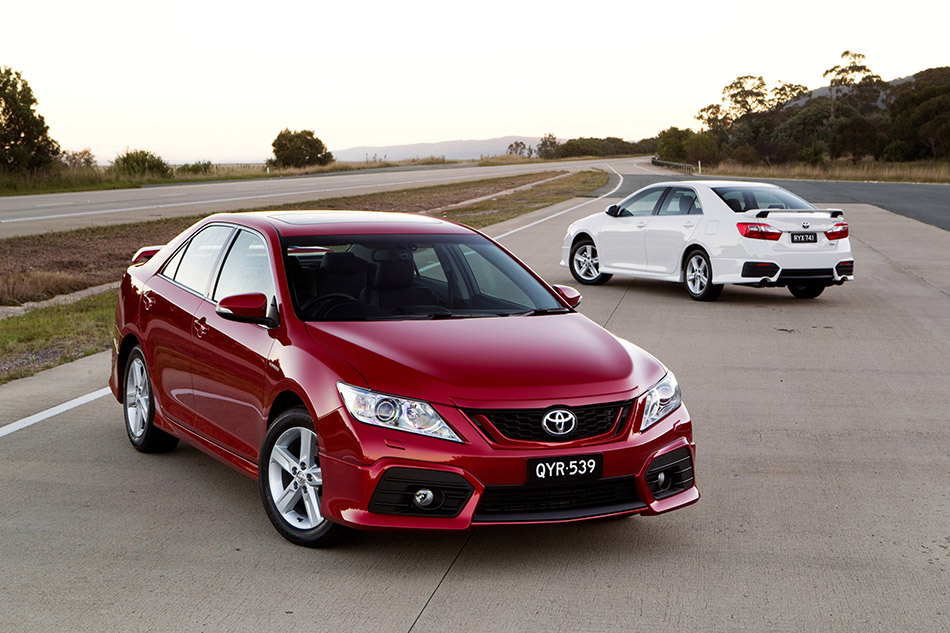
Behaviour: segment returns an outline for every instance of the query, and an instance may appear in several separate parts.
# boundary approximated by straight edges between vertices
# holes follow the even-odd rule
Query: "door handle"
[[[194,321],[194,325],[195,335],[199,338],[207,334],[210,329],[206,322],[206,318],[202,317],[201,319]]]
[[[150,308],[154,306],[156,300],[151,292],[146,292],[142,298],[143,309],[146,311],[150,310]]]
[[[642,222],[642,221],[636,224],[638,225],[635,225],[639,228],[643,228],[648,225],[647,224],[646,222]]]
[[[688,222],[683,225],[685,229],[686,228],[690,228],[694,226],[694,223],[692,222]]]

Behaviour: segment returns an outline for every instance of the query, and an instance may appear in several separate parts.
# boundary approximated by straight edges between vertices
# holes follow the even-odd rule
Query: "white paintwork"
[[[635,215],[616,217],[600,212],[577,221],[569,226],[562,245],[561,266],[568,266],[572,245],[579,236],[586,235],[594,241],[602,273],[617,274],[684,283],[684,255],[698,246],[709,254],[714,284],[776,282],[784,269],[834,269],[839,262],[853,260],[849,238],[828,240],[823,232],[846,220],[832,217],[831,210],[770,210],[767,218],[756,218],[760,210],[733,211],[713,189],[722,186],[755,188],[765,193],[770,191],[785,192],[780,187],[762,183],[727,181],[678,181],[652,184],[634,193],[619,204],[622,209],[644,191],[680,187],[695,191],[703,213]],[[736,226],[740,221],[767,224],[784,232],[778,242],[743,237]],[[747,261],[776,263],[780,271],[768,278],[741,277],[742,266]],[[807,232],[817,233],[818,243],[791,244],[791,232],[804,232],[803,221],[808,223]],[[834,272],[834,282],[849,280],[854,276],[842,276]]]

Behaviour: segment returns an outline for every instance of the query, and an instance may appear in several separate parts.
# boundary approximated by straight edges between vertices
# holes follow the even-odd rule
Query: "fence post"
[[[702,174],[702,170],[701,161],[698,161],[698,174],[700,175]]]

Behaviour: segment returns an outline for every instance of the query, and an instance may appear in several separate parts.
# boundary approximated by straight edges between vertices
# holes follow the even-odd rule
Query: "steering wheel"
[[[327,304],[332,301],[356,301],[357,299],[347,293],[330,293],[318,296],[307,301],[301,305],[300,310],[303,314],[309,314],[313,309]],[[313,311],[315,312],[311,316],[317,316],[318,309]]]

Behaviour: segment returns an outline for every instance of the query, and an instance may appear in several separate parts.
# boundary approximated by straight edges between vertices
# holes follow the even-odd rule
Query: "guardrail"
[[[689,173],[694,173],[697,171],[697,167],[690,164],[678,163],[660,160],[654,156],[650,162],[654,165],[679,170]],[[699,172],[701,174],[701,166]]]

